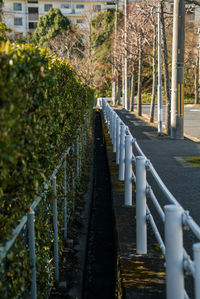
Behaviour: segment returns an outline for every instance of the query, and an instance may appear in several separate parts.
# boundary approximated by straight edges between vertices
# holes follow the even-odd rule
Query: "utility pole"
[[[184,123],[184,52],[185,30],[185,4],[184,0],[174,0],[173,26],[173,35],[172,58],[172,82],[171,105],[172,103],[171,110],[171,139],[183,139],[184,137],[183,127]]]
[[[124,38],[125,49],[124,66],[124,95],[125,109],[128,110],[128,61],[127,57],[128,53],[127,48],[127,20],[128,0],[123,0],[125,1],[124,10],[124,29],[125,33]]]
[[[125,74],[124,69],[125,71],[124,66],[124,57],[125,59],[124,54],[123,52],[122,57],[122,97],[123,101],[122,105],[124,109],[125,107],[125,75],[124,72]]]
[[[199,62],[199,73],[198,88],[198,104],[200,100],[200,28],[198,28],[199,40],[198,54]]]
[[[158,133],[161,134],[162,132],[162,120],[163,116],[162,109],[162,80],[161,65],[162,61],[161,60],[161,29],[160,12],[160,0],[158,2]]]

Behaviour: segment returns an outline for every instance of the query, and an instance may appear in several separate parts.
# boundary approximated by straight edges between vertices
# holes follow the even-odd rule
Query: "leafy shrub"
[[[17,221],[25,214],[38,193],[39,188],[44,180],[49,177],[64,150],[75,141],[78,129],[84,121],[85,114],[91,106],[94,91],[78,82],[74,74],[73,70],[68,63],[54,56],[49,54],[47,50],[37,48],[29,44],[13,45],[8,42],[0,44],[0,128],[1,132],[0,137],[0,198],[0,238],[1,246],[9,236],[13,229],[18,223]],[[46,220],[46,224],[44,221],[39,221],[36,226],[36,233],[38,241],[44,249],[45,245],[45,238],[49,237],[48,227],[51,221]],[[18,298],[15,288],[17,284],[16,278],[13,273],[12,285],[14,282],[12,297]],[[39,254],[37,258],[40,264],[42,258]],[[45,249],[47,258],[49,254],[48,249]],[[15,269],[20,266],[15,263]],[[44,225],[45,232],[41,231]],[[24,270],[27,276],[28,271]],[[21,288],[23,291],[23,281]],[[13,256],[11,252],[11,260]],[[19,268],[17,271],[19,275]]]

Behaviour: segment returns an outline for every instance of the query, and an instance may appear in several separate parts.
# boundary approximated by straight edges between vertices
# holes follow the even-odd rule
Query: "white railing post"
[[[167,205],[164,207],[165,213],[165,235],[166,257],[166,281],[167,289],[166,287],[167,294],[166,299],[184,299],[184,284],[183,261],[183,243],[182,220],[182,208],[178,206],[174,205]]]
[[[58,245],[58,231],[57,214],[57,200],[56,183],[56,177],[53,177],[52,180],[52,187],[54,196],[53,201],[53,219],[54,237],[54,262],[55,272],[54,274],[56,283],[60,282],[59,281],[59,262]]]
[[[112,127],[111,132],[111,136],[112,144],[114,144],[114,112],[115,111],[111,110],[112,112],[111,116],[112,114],[112,119],[111,122],[112,126],[111,129]]]
[[[111,137],[112,135],[112,112],[110,107],[108,105],[109,111],[109,133]]]
[[[115,112],[114,111],[114,115],[113,118],[114,116],[113,127],[113,152],[117,153],[116,152],[116,119],[117,117]]]
[[[108,129],[109,131],[109,110],[107,105],[105,105],[106,113],[106,120]]]
[[[146,214],[146,184],[147,186],[146,177],[146,168],[145,164],[147,159],[143,156],[137,156],[136,159],[136,248],[137,254],[146,254],[147,252],[147,235]]]
[[[132,158],[133,154],[132,149],[132,136],[130,135],[126,135],[125,138],[125,205],[128,206],[132,206]]]
[[[120,119],[121,118],[117,117],[116,122],[116,162],[119,166],[120,149]]]
[[[114,113],[112,109],[110,107],[111,113],[111,126],[110,135],[112,142],[113,145],[113,138],[114,124]]]
[[[197,244],[193,244],[193,252],[194,258],[195,274],[194,280],[195,290],[195,299],[200,299],[200,243],[195,243]]]
[[[122,123],[121,125],[120,136],[120,156],[119,173],[119,180],[123,181],[124,180],[125,172],[125,127]]]
[[[29,251],[29,255],[31,263],[32,269],[32,275],[31,294],[31,299],[36,299],[37,297],[37,289],[36,270],[36,263],[35,244],[35,239],[34,220],[35,214],[34,212],[31,208],[27,215],[28,223],[28,237]]]

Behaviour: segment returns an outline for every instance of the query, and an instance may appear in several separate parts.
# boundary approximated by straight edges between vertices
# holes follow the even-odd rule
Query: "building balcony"
[[[32,21],[37,21],[39,17],[39,15],[35,13],[32,13],[28,14],[28,19]]]

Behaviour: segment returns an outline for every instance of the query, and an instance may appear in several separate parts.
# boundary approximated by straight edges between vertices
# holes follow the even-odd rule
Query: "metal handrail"
[[[0,257],[2,261],[6,256],[8,252],[14,243],[16,239],[24,227],[27,222],[27,215],[26,215],[21,218],[20,222],[14,230],[13,229],[12,235],[13,235],[12,239],[11,239],[5,243],[4,247],[1,247],[0,250]],[[30,208],[33,210],[35,210],[41,200],[46,198],[46,193],[49,187],[49,181],[43,184],[45,190],[42,195],[38,196],[31,205]],[[71,147],[69,147],[63,154],[58,164],[53,171],[50,177],[51,180],[57,173],[63,162],[65,158],[69,153]]]
[[[147,247],[146,226],[144,222],[144,214],[151,225],[162,252],[166,258],[167,280],[167,299],[176,298],[189,298],[184,288],[184,277],[183,268],[194,277],[195,283],[195,298],[200,299],[200,243],[193,244],[194,258],[193,262],[183,246],[183,242],[182,238],[183,232],[183,225],[187,225],[200,241],[200,228],[190,215],[188,211],[185,211],[163,182],[151,162],[146,157],[135,139],[128,128],[109,104],[102,100],[102,106],[106,123],[109,125],[109,130],[116,154],[119,167],[119,180],[125,180],[125,205],[132,205],[132,182],[136,183],[136,214],[136,241],[137,253],[142,254],[147,254]],[[146,170],[149,170],[158,186],[171,205],[165,205],[164,212],[146,179]],[[157,212],[165,226],[165,239],[166,246],[164,243],[150,211],[146,203],[146,196],[148,194]],[[139,154],[136,158],[131,147],[133,146]],[[136,164],[136,176],[132,169],[132,163]],[[119,122],[121,133],[117,133],[119,130],[118,126]],[[173,240],[171,240],[171,234],[174,235]],[[177,253],[172,257],[173,252]],[[180,264],[182,255],[182,265]],[[179,271],[178,269],[176,265],[179,265]],[[183,271],[180,271],[181,266]],[[120,140],[115,141],[116,138]],[[167,253],[169,249],[170,254]],[[173,261],[177,258],[176,262]]]
[[[31,297],[33,299],[37,299],[37,290],[36,267],[36,257],[35,244],[34,221],[35,213],[34,211],[40,203],[43,200],[47,198],[47,192],[51,184],[52,186],[54,196],[53,201],[53,212],[54,242],[54,277],[56,282],[60,281],[59,280],[59,264],[58,245],[58,241],[57,204],[56,177],[57,174],[61,167],[64,166],[63,173],[64,171],[64,176],[63,187],[64,191],[63,208],[64,215],[63,224],[63,237],[65,241],[67,237],[67,201],[66,197],[67,195],[66,172],[66,156],[69,155],[72,146],[69,146],[64,152],[60,158],[59,162],[52,172],[48,180],[43,183],[43,188],[38,191],[42,194],[38,195],[30,206],[30,210],[26,215],[22,217],[19,224],[15,228],[12,233],[12,238],[6,242],[4,246],[0,248],[0,262],[3,264],[8,252],[12,247],[23,228],[27,225],[29,238],[28,236],[29,255],[32,266],[32,274]],[[76,159],[76,170],[75,177],[79,178],[81,173],[80,170],[82,166],[82,149],[86,146],[87,140],[87,132],[89,128],[89,121],[90,115],[86,113],[85,118],[85,127],[84,132],[81,128],[80,134],[77,135],[76,146],[76,151],[75,155]],[[72,183],[72,189],[75,185],[75,178],[73,178]],[[73,201],[73,211],[75,206]]]

